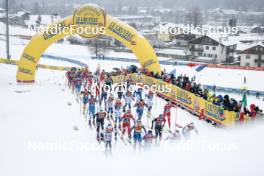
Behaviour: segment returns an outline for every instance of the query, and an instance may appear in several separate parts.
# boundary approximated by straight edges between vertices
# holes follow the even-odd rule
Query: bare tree
[[[202,24],[202,13],[199,7],[197,6],[193,8],[192,8],[188,11],[186,15],[186,19],[187,23],[195,25],[193,26],[195,27]]]
[[[41,8],[38,2],[35,2],[32,9],[32,13],[35,14],[40,14],[40,8]]]

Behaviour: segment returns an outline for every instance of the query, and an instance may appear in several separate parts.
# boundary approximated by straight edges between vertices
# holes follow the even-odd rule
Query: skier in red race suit
[[[164,106],[164,110],[163,117],[166,119],[167,116],[167,120],[168,122],[169,128],[171,128],[171,113],[172,103],[170,101]]]
[[[257,114],[255,110],[255,104],[251,104],[250,107],[250,113],[251,119],[255,119]]]
[[[87,87],[88,79],[89,71],[87,67],[85,67],[82,71],[82,79],[84,87]]]
[[[127,111],[122,117],[122,130],[123,128],[122,133],[122,138],[125,133],[127,127],[128,134],[128,138],[131,139],[131,127],[130,123],[131,124],[130,122],[131,118],[134,122],[135,124],[135,120],[132,114],[131,115],[131,110],[127,110]]]
[[[101,83],[103,83],[105,81],[106,75],[105,70],[101,70],[103,71],[100,73],[100,78],[99,78]]]

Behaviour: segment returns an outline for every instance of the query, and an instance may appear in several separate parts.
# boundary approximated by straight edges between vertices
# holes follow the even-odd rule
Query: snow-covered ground
[[[65,89],[65,83],[64,72],[39,69],[37,73],[37,83],[33,85],[17,85],[15,78],[16,66],[0,64],[0,90],[1,94],[0,105],[0,175],[10,176],[17,175],[88,175],[133,175],[137,174],[148,175],[225,175],[264,175],[262,165],[264,161],[263,156],[264,143],[261,139],[261,135],[264,131],[262,122],[257,122],[260,124],[252,124],[238,128],[228,129],[222,129],[216,128],[180,109],[172,109],[173,121],[183,125],[193,121],[199,131],[199,136],[194,134],[191,141],[182,141],[175,145],[166,142],[160,147],[155,147],[153,150],[146,153],[134,152],[130,146],[126,146],[120,141],[114,144],[113,152],[112,156],[105,157],[103,146],[98,144],[95,138],[95,130],[90,129],[79,112],[80,105],[76,102],[74,97],[69,90]],[[157,115],[162,112],[162,108],[165,102],[157,97],[155,100],[153,114]],[[115,66],[114,64],[103,67],[109,69]],[[75,126],[79,128],[78,132],[73,129]],[[69,101],[72,105],[68,106]]]

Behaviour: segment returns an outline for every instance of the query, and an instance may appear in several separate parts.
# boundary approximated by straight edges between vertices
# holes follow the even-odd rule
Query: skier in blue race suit
[[[134,146],[134,150],[136,149],[137,143],[140,149],[142,146],[142,130],[144,130],[145,135],[146,133],[146,129],[143,124],[142,124],[140,120],[137,120],[137,122],[131,129],[131,130],[133,133]]]

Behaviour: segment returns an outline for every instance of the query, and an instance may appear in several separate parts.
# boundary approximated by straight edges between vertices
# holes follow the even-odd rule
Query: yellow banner
[[[8,59],[0,58],[0,63],[11,64],[13,65],[17,65],[17,63],[19,61],[13,60],[10,59],[9,61]]]
[[[48,65],[43,64],[39,64],[38,63],[37,68],[40,68],[52,70],[57,70],[66,71],[71,69],[71,67],[60,66]],[[0,63],[8,64],[17,65],[18,61],[16,60],[10,60],[2,58],[0,58]],[[82,68],[80,67],[76,69]]]
[[[172,90],[168,92],[160,91],[158,93],[167,99],[168,99],[176,103],[182,107],[195,114],[199,115],[203,108],[205,117],[221,125],[225,126],[229,126],[234,125],[235,121],[236,113],[234,112],[229,111],[225,111],[219,106],[215,105],[212,103],[202,98],[197,96],[194,94],[176,86],[165,82],[164,81],[143,75],[142,74],[139,78],[136,74],[129,75],[131,76],[134,82],[143,83],[150,86],[155,85],[160,87],[164,87],[169,86]],[[115,83],[121,82],[125,80],[123,76],[114,76],[112,77]]]

